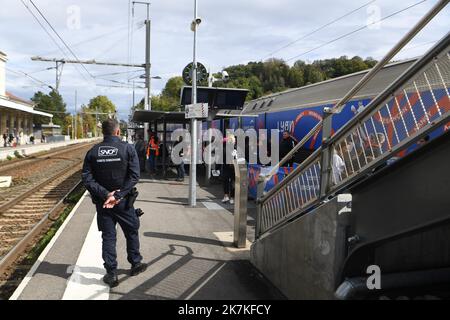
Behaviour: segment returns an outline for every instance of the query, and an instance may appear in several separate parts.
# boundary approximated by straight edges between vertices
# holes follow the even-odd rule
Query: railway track
[[[40,163],[41,170],[38,174],[46,177],[38,179],[31,184],[18,185],[14,192],[9,192],[0,202],[0,287],[21,281],[16,275],[19,268],[19,274],[26,274],[27,266],[20,265],[20,261],[37,242],[59,216],[66,206],[65,201],[71,192],[81,185],[81,169],[85,152],[91,147],[92,143],[67,150],[61,150],[40,156],[44,159],[51,159],[54,165],[48,166],[43,161],[44,167]],[[6,169],[0,168],[0,172],[11,171],[17,171],[30,163],[22,164],[16,163]],[[0,292],[4,290],[0,288]]]
[[[49,218],[48,213],[56,211],[55,208],[60,202],[80,181],[80,171],[81,163],[74,168],[66,172],[61,172],[28,191],[17,198],[0,207],[2,213],[0,216],[0,260],[22,239],[26,237],[34,227],[44,218]],[[0,273],[1,271],[1,260],[0,261]]]
[[[25,166],[29,166],[36,163],[44,161],[47,159],[61,155],[64,155],[68,150],[75,151],[86,147],[85,142],[80,144],[74,144],[69,146],[61,147],[49,151],[45,151],[28,156],[25,158],[9,163],[5,161],[0,162],[0,175],[3,175],[9,171],[14,170],[20,169],[20,168]]]
[[[17,198],[28,190],[31,190],[56,173],[67,169],[73,166],[75,162],[82,161],[85,153],[92,144],[84,144],[74,147],[72,146],[42,155],[36,156],[35,158],[25,159],[12,164],[0,165],[0,175],[11,176],[13,180],[11,188],[2,188],[0,194],[0,216],[2,213],[5,205]]]

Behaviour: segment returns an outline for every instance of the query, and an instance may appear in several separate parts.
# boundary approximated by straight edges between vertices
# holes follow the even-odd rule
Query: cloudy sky
[[[290,65],[298,59],[309,61],[345,55],[380,58],[438,1],[434,0],[313,0],[198,0],[198,15],[203,19],[198,34],[198,59],[213,72],[218,72],[225,66],[263,60],[273,57],[285,59]],[[31,0],[0,0],[0,50],[8,54],[7,73],[7,90],[24,98],[30,98],[36,90],[49,91],[42,83],[55,85],[55,69],[47,70],[53,63],[31,61],[30,57],[37,55],[45,57],[75,59],[51,29],[33,5],[34,3],[75,55],[82,60],[96,59],[97,61],[143,63],[145,47],[145,29],[142,24],[146,16],[145,6],[137,4],[132,18],[131,0]],[[152,93],[157,94],[162,90],[168,78],[181,74],[182,69],[192,60],[193,35],[189,27],[193,17],[193,0],[151,0],[150,17],[152,21],[151,42],[152,76],[161,76],[161,80],[151,80]],[[117,105],[121,118],[126,118],[132,103],[132,89],[128,87],[107,87],[127,84],[131,85],[133,77],[143,73],[141,69],[85,65],[86,70],[80,65],[66,64],[63,71],[60,90],[67,104],[68,112],[73,112],[75,90],[78,94],[78,105],[88,103],[89,99],[98,94],[105,94]],[[403,59],[420,55],[449,31],[450,7],[448,6],[395,58]],[[411,8],[379,23],[373,23],[411,5]],[[365,29],[336,41],[332,40],[368,25]],[[136,88],[136,101],[143,97],[144,90]],[[345,15],[346,16],[316,32],[312,32]],[[42,82],[37,82],[22,74],[24,72]],[[142,86],[138,77],[135,86]],[[32,13],[47,31],[42,28]]]

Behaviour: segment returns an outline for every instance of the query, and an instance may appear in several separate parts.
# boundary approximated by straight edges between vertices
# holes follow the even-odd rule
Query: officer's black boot
[[[144,271],[147,269],[147,265],[140,262],[134,265],[133,265],[130,272],[131,276],[135,276]]]
[[[115,287],[119,284],[117,274],[114,272],[109,272],[103,277],[103,281],[111,287]]]

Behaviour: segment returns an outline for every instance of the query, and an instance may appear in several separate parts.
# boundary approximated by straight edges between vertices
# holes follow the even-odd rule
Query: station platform
[[[95,208],[91,201],[89,194],[85,193],[10,299],[15,300],[160,300],[170,299],[187,300],[191,299],[200,300],[269,300],[286,298],[268,281],[264,278],[250,262],[250,246],[254,236],[254,219],[255,209],[250,206],[247,227],[247,248],[238,249],[233,246],[233,206],[221,204],[221,185],[198,187],[196,208],[189,207],[187,199],[188,191],[188,181],[178,182],[167,180],[159,180],[143,177],[137,186],[140,194],[135,204],[135,208],[141,208],[145,213],[141,218],[140,236],[141,252],[148,267],[146,271],[134,277],[129,276],[130,265],[126,260],[125,239],[119,226],[117,246],[119,285],[111,289],[101,280],[105,273],[101,253],[101,235],[97,228]]]
[[[15,158],[15,152],[18,151],[21,155],[28,156],[37,153],[41,152],[74,144],[84,143],[94,141],[100,138],[84,138],[86,139],[81,139],[49,143],[38,143],[34,144],[21,145],[14,147],[0,147],[0,161],[7,159],[8,156]]]

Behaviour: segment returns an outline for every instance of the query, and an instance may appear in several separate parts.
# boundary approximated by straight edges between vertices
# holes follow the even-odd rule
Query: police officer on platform
[[[127,254],[127,259],[131,266],[131,275],[133,276],[145,271],[147,265],[142,263],[142,257],[139,250],[139,236],[138,231],[140,223],[133,206],[128,201],[130,194],[140,177],[139,162],[137,154],[132,145],[121,141],[119,123],[114,119],[108,119],[102,123],[102,128],[104,140],[87,152],[84,162],[82,176],[84,184],[89,192],[96,207],[98,228],[102,233],[102,255],[107,273],[102,280],[111,287],[118,286],[116,243],[116,224],[118,223],[122,229],[126,238]]]

